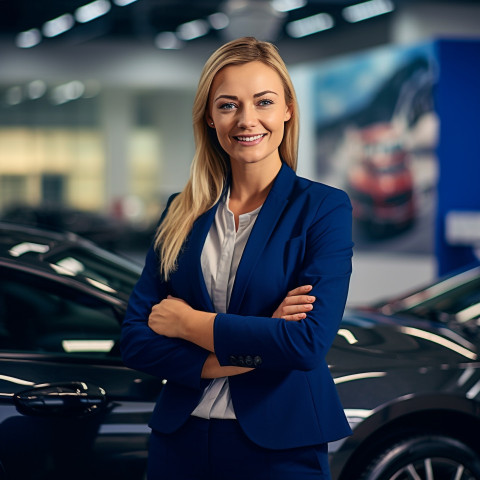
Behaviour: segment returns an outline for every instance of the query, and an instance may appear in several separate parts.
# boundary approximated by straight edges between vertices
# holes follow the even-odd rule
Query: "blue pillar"
[[[449,212],[480,212],[480,41],[460,40],[438,40],[436,44],[439,72],[435,95],[436,108],[440,121],[440,134],[437,152],[440,172],[438,186],[438,202],[436,224],[436,243],[435,247],[438,264],[438,274],[442,275],[479,261],[474,252],[474,245],[463,242],[448,242],[445,235],[446,219]]]

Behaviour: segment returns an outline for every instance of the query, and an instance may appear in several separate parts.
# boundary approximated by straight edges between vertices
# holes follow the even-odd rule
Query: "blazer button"
[[[232,365],[236,366],[238,361],[236,356],[234,355],[230,355],[229,360]]]
[[[253,359],[253,363],[255,367],[257,367],[261,365],[263,361],[261,357],[259,356],[255,356]]]
[[[242,356],[238,356],[237,363],[237,365],[242,367],[246,365],[245,364],[244,357]]]
[[[248,355],[245,358],[245,365],[248,367],[253,367],[254,364],[252,356]]]

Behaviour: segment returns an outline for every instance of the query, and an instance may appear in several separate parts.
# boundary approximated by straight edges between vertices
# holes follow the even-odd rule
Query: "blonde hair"
[[[259,41],[252,37],[244,37],[227,43],[214,52],[207,61],[201,74],[193,107],[193,125],[196,150],[191,166],[189,179],[183,191],[174,198],[163,221],[157,231],[154,246],[160,257],[160,273],[166,281],[177,266],[177,258],[194,222],[197,218],[216,204],[223,192],[230,168],[228,156],[219,143],[214,129],[208,127],[206,117],[211,86],[216,74],[223,68],[230,65],[238,65],[255,61],[259,61],[272,68],[277,72],[283,82],[286,104],[290,106],[292,113],[290,120],[286,122],[283,139],[279,147],[280,156],[287,165],[296,171],[297,159],[299,123],[298,118],[298,107],[294,89],[286,67],[275,46],[271,43]]]

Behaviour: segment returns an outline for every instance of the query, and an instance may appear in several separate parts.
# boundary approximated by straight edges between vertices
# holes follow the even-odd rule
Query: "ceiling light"
[[[45,94],[47,90],[47,86],[45,82],[41,80],[35,80],[31,82],[30,82],[27,87],[27,93],[29,98],[33,100],[39,99],[40,98]]]
[[[177,28],[177,34],[180,39],[188,41],[205,35],[209,32],[209,27],[208,23],[204,20],[196,20],[182,24]]]
[[[60,16],[45,23],[42,28],[43,35],[47,37],[54,37],[63,33],[69,30],[74,26],[75,20],[71,14],[65,14]]]
[[[57,105],[63,104],[70,101],[78,99],[84,94],[85,90],[85,86],[82,82],[78,81],[72,81],[65,84],[59,86],[54,89],[52,93],[52,102]]]
[[[17,35],[15,41],[17,47],[22,48],[29,48],[33,47],[37,45],[41,42],[42,37],[40,31],[35,28],[27,31],[22,32]]]
[[[17,105],[21,103],[23,99],[23,95],[22,90],[20,86],[13,86],[15,87],[10,87],[6,92],[6,103],[11,106]]]
[[[334,25],[334,20],[329,14],[323,13],[322,13],[288,23],[286,26],[287,33],[294,38],[299,38],[310,35],[332,28]]]
[[[272,0],[271,3],[272,7],[276,10],[280,12],[286,12],[290,11],[304,7],[307,3],[307,0]]]
[[[161,32],[156,36],[155,40],[155,44],[157,48],[170,50],[174,49],[178,49],[182,48],[183,44],[178,38],[174,32]]]
[[[221,30],[227,27],[230,23],[229,19],[227,15],[221,12],[217,12],[208,16],[208,20],[212,28],[216,30]]]
[[[122,7],[128,5],[138,0],[113,0],[116,5]]]
[[[107,0],[97,0],[76,9],[75,13],[75,17],[78,22],[82,23],[86,23],[106,14],[111,8],[111,3]]]
[[[394,6],[392,0],[372,0],[347,7],[342,10],[343,17],[349,22],[353,23],[368,19],[377,16],[388,13],[394,10]]]

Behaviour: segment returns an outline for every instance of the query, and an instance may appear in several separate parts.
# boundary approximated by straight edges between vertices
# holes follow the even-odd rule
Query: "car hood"
[[[373,311],[359,310],[346,311],[336,338],[328,355],[327,360],[333,374],[347,374],[365,371],[428,366],[432,367],[445,365],[462,364],[479,360],[480,356],[478,345],[474,343],[459,331],[455,331],[445,325],[411,318],[386,316]]]

